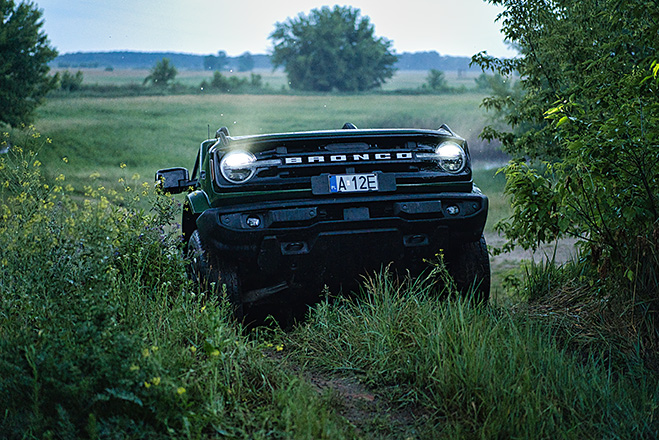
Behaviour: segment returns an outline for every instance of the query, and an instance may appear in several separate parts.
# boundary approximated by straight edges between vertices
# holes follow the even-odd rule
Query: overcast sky
[[[272,47],[268,38],[276,23],[326,5],[333,7],[335,3],[324,3],[320,0],[230,0],[34,0],[44,12],[44,29],[53,45],[62,53],[85,51],[138,51],[155,52],[166,51],[196,54],[213,54],[223,49],[229,56],[236,56],[248,51],[254,54],[266,54]],[[362,16],[368,16],[375,27],[375,35],[391,39],[396,52],[436,51],[443,55],[469,56],[486,49],[491,55],[508,57],[516,55],[503,41],[499,24],[494,21],[500,9],[481,0],[403,0],[398,2],[378,0],[354,0],[346,5],[360,9]]]

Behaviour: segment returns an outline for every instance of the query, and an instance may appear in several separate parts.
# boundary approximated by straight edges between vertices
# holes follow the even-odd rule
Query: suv
[[[361,274],[388,266],[417,275],[428,267],[427,262],[441,252],[459,290],[474,295],[477,302],[486,302],[489,296],[490,280],[489,260],[483,233],[489,201],[472,182],[471,162],[467,142],[444,125],[437,130],[405,129],[358,129],[348,122],[339,130],[312,131],[231,137],[225,126],[217,131],[215,138],[202,142],[190,179],[186,168],[170,168],[157,171],[156,178],[163,190],[170,193],[188,192],[184,203],[182,230],[194,277],[200,281],[221,283],[240,317],[246,305],[276,304],[285,308],[313,302],[325,285],[333,289],[354,287]]]

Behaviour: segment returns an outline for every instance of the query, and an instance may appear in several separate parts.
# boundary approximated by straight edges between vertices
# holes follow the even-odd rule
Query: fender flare
[[[187,194],[186,199],[190,207],[193,214],[197,215],[202,213],[211,207],[207,194],[201,190],[197,190]]]

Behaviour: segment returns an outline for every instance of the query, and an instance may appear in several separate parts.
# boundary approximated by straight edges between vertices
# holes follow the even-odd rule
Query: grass
[[[150,186],[125,180],[116,194],[95,180],[79,180],[87,188],[76,192],[66,176],[44,174],[43,151],[61,148],[32,129],[9,136],[14,148],[0,159],[0,350],[0,431],[7,438],[305,438],[650,438],[659,436],[657,377],[646,370],[633,351],[612,357],[597,348],[584,352],[572,348],[571,333],[541,317],[494,308],[475,308],[460,300],[444,301],[438,286],[423,278],[400,286],[385,274],[371,278],[357,297],[324,301],[311,311],[307,322],[290,333],[260,329],[247,333],[231,319],[219,285],[203,291],[188,281],[175,232],[170,226],[180,208],[174,199],[152,194]],[[363,413],[360,420],[343,418],[346,402],[334,392],[318,392],[307,380],[308,371],[325,376],[348,375],[361,381],[369,392],[415,414],[401,426],[393,412]],[[124,199],[119,205],[111,202],[120,194]],[[619,349],[613,340],[607,350]],[[107,151],[96,152],[109,160]]]
[[[109,71],[89,68],[75,69],[54,68],[52,72],[61,72],[65,71],[76,72],[80,70],[84,76],[84,85],[114,86],[141,85],[150,72],[150,69],[121,69]],[[412,90],[420,88],[426,81],[428,73],[424,71],[397,71],[392,78],[383,85],[382,90],[387,91],[394,91],[404,89]],[[256,69],[249,72],[222,71],[223,76],[235,76],[249,79],[251,74],[261,75],[264,83],[270,90],[289,90],[288,81],[284,70]],[[176,82],[182,85],[190,87],[199,86],[203,80],[210,81],[214,72],[181,70],[176,77]],[[466,72],[445,72],[446,78],[453,87],[464,87],[469,90],[475,88],[475,79],[480,73]]]
[[[107,201],[111,196],[105,189],[94,189],[79,203],[71,198],[64,176],[51,180],[43,176],[35,150],[42,147],[40,137],[32,130],[24,142],[15,142],[10,153],[0,158],[0,245],[3,249],[0,278],[0,430],[5,438],[205,438],[223,436],[238,438],[351,438],[351,426],[331,411],[328,398],[316,394],[310,386],[265,356],[275,349],[263,338],[249,338],[232,321],[221,291],[200,291],[187,280],[176,233],[167,232],[177,206],[172,199],[150,193],[148,188],[125,186],[126,202],[121,207]],[[151,214],[137,207],[140,198],[150,199]]]
[[[292,349],[291,359],[309,370],[331,375],[355,374],[375,392],[392,400],[394,406],[409,407],[416,415],[416,421],[401,438],[412,434],[417,438],[653,438],[659,433],[656,415],[658,401],[657,378],[645,373],[637,360],[635,373],[620,370],[601,353],[595,352],[584,358],[575,355],[565,349],[563,335],[556,333],[546,321],[500,309],[474,308],[459,300],[440,300],[433,285],[417,280],[401,286],[386,275],[380,274],[366,283],[364,292],[355,299],[341,299],[321,304],[310,314],[309,321],[289,336],[287,343]],[[370,426],[372,438],[394,438],[395,419],[386,424]],[[360,420],[368,428],[368,421]]]
[[[107,187],[117,187],[120,178],[136,174],[150,181],[156,169],[174,166],[192,167],[199,143],[222,126],[227,126],[233,135],[320,129],[339,127],[349,121],[360,127],[406,127],[433,128],[445,123],[471,142],[476,157],[487,154],[482,147],[479,152],[477,136],[485,122],[485,117],[478,108],[482,95],[474,93],[457,95],[425,95],[413,96],[379,95],[342,96],[328,95],[301,96],[289,95],[187,95],[111,98],[64,98],[52,99],[39,109],[37,124],[43,136],[52,139],[52,143],[40,153],[47,170],[55,176],[62,171],[62,158],[67,157],[66,175],[76,188],[94,172],[100,173],[99,183]],[[119,169],[121,164],[127,164],[127,169]]]

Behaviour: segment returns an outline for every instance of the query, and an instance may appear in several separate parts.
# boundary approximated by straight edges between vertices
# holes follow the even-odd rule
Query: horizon
[[[263,0],[246,0],[242,2],[227,2],[223,0],[194,0],[185,4],[174,0],[108,0],[101,2],[82,0],[36,0],[37,7],[43,11],[43,27],[53,47],[61,53],[118,52],[135,52],[152,53],[165,52],[196,55],[209,55],[224,51],[230,58],[246,53],[270,55],[272,49],[269,37],[276,24],[318,8],[333,5],[313,0],[291,0],[274,8],[271,3]],[[407,19],[401,19],[400,8],[393,8],[375,0],[353,0],[349,6],[360,10],[360,16],[368,19],[375,29],[375,35],[390,40],[395,53],[436,52],[443,56],[469,57],[483,50],[496,57],[512,57],[518,53],[506,44],[495,19],[502,9],[481,0],[409,0],[406,4]]]
[[[58,52],[58,56],[80,54],[92,54],[97,53],[101,54],[120,53],[156,54],[170,54],[194,56],[200,56],[217,55],[218,52],[212,53],[197,53],[181,52],[169,50],[156,50],[152,51],[134,50],[103,50],[99,51],[93,50],[88,51],[64,52]],[[426,53],[437,53],[440,57],[463,58],[470,58],[470,56],[462,55],[453,55],[443,54],[435,50],[424,50],[420,51],[414,51],[396,52],[396,55]],[[237,58],[246,53],[248,53],[253,56],[271,56],[271,54],[265,53],[253,53],[248,51],[237,55],[231,55],[227,54],[227,58]]]

